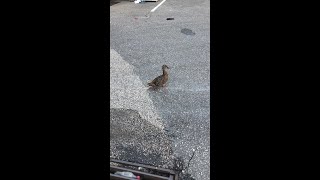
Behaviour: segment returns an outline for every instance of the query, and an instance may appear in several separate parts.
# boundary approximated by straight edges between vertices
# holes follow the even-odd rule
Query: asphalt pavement
[[[189,168],[183,172],[198,180],[210,180],[210,71],[210,0],[204,0],[195,1],[189,0],[168,0],[150,14],[150,12],[161,0],[155,3],[149,2],[137,4],[125,0],[110,6],[110,15],[111,91],[111,107],[110,111],[111,117],[111,138],[110,142],[111,150],[110,157],[150,164],[167,168],[176,168],[175,160],[182,159],[185,167],[190,160]],[[161,67],[164,63],[170,67],[168,86],[157,91],[148,89],[147,83],[161,73]],[[174,18],[168,21],[167,18]]]

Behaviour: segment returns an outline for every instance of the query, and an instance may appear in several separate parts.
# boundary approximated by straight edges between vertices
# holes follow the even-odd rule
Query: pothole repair
[[[192,35],[192,36],[196,34],[196,33],[191,30],[192,29],[183,28],[182,30],[181,28],[181,33],[188,35]]]

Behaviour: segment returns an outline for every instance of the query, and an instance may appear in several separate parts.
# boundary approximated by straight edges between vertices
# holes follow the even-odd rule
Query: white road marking
[[[165,2],[167,0],[163,0],[162,2],[158,4],[155,8],[154,8],[149,12],[153,12]]]

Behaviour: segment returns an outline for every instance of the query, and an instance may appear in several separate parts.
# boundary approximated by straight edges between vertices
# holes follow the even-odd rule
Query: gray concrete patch
[[[161,129],[164,127],[155,109],[147,91],[149,88],[142,84],[142,83],[138,76],[133,71],[134,67],[123,60],[121,56],[115,51],[111,49],[110,52],[110,108],[121,108],[137,110],[141,117],[145,119],[157,127]]]
[[[128,109],[116,109],[112,108],[110,111],[110,157],[112,158],[129,161],[140,163],[147,164],[164,168],[173,167],[173,160],[174,158],[172,154],[171,142],[165,132],[156,127],[149,122],[144,119],[142,119],[137,111]]]

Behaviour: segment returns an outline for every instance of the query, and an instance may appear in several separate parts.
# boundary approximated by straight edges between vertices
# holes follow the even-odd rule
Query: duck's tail
[[[150,82],[150,83],[147,84],[150,86],[154,86],[154,84]]]

